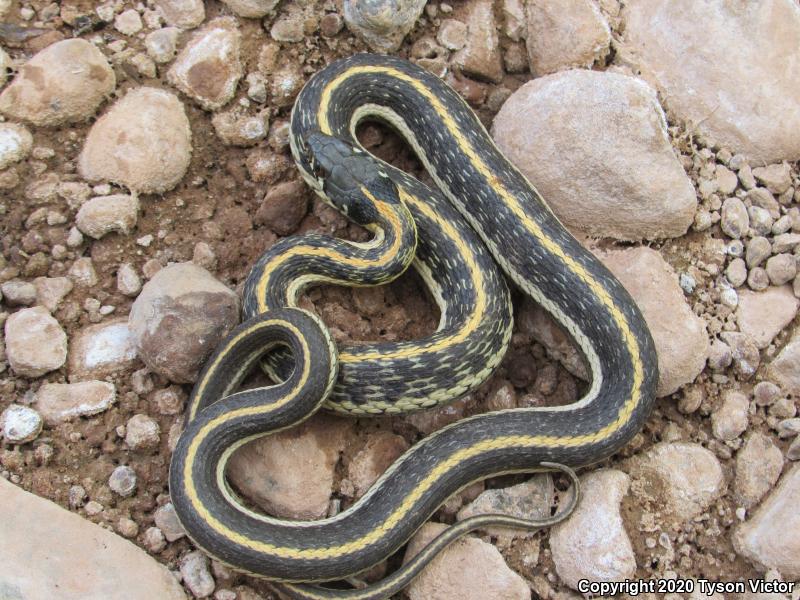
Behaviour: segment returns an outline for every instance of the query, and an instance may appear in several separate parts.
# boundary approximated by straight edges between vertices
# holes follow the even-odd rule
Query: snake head
[[[354,145],[339,138],[320,133],[312,133],[305,138],[304,143],[312,174],[320,183],[325,196],[332,205],[355,222],[362,225],[374,223],[377,217],[376,200],[392,204],[400,203],[397,187],[388,176],[378,160]]]

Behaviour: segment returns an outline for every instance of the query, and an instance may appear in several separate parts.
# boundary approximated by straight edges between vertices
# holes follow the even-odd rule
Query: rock
[[[65,296],[70,293],[73,287],[72,281],[66,277],[38,277],[33,281],[36,291],[36,303],[43,306],[52,313],[57,309]]]
[[[150,527],[144,532],[143,539],[144,546],[152,553],[159,553],[167,546],[163,532],[157,527]]]
[[[465,46],[453,55],[452,61],[459,66],[463,73],[481,80],[486,80],[496,83],[500,83],[504,76],[498,36],[492,2],[488,0],[475,0],[467,5],[469,11],[467,19],[467,27],[468,33]]]
[[[21,125],[10,123],[0,123],[0,170],[8,167],[14,163],[18,162],[26,158],[32,149],[33,139],[31,134],[26,128]]]
[[[345,0],[343,8],[345,22],[350,30],[361,38],[375,51],[385,53],[390,53],[398,50],[405,37],[411,30],[424,9],[427,0]]]
[[[720,226],[724,233],[730,237],[736,239],[743,237],[748,232],[750,223],[748,213],[746,208],[740,198],[732,197],[725,200],[722,206]]]
[[[783,456],[781,450],[764,434],[754,432],[747,439],[744,445],[736,455],[735,484],[736,494],[745,508],[750,508],[759,502],[764,495],[771,489],[779,477],[783,466]]]
[[[629,292],[642,312],[655,342],[659,366],[659,381],[657,392],[659,397],[673,393],[683,385],[692,381],[702,371],[709,353],[709,344],[704,322],[692,312],[686,301],[673,270],[656,251],[645,247],[639,247],[597,255]]]
[[[459,50],[467,44],[468,30],[467,26],[464,22],[454,19],[444,19],[441,24],[436,38],[439,44],[450,50]]]
[[[526,175],[565,224],[595,236],[628,240],[653,239],[683,235],[692,223],[696,206],[695,190],[674,154],[667,134],[665,118],[653,90],[640,80],[614,73],[573,70],[535,79],[520,87],[505,103],[495,118],[492,134],[500,149]]]
[[[92,44],[82,39],[76,38],[57,42],[40,51],[21,67],[17,75],[0,95],[0,112],[10,118],[28,121],[37,126],[52,126],[84,121],[93,115],[99,106],[115,89],[116,81],[114,73],[103,54]]]
[[[126,430],[125,441],[131,450],[138,451],[151,450],[157,447],[160,441],[160,428],[157,422],[147,415],[141,414],[136,414],[127,421]]]
[[[97,284],[98,280],[91,257],[87,256],[76,259],[73,264],[68,273],[69,277],[77,284],[86,288],[92,288]]]
[[[36,298],[36,289],[35,285],[29,282],[18,280],[12,280],[4,283],[0,286],[0,290],[2,290],[2,296],[8,306],[29,306],[35,302]]]
[[[531,593],[525,580],[508,567],[499,551],[492,545],[473,537],[466,537],[458,540],[450,545],[435,558],[408,587],[407,593],[410,600],[449,600],[456,598],[463,600],[485,600],[489,598],[503,598],[503,600],[530,600]],[[427,523],[417,532],[408,545],[404,558],[404,563],[408,562],[448,526],[437,523]]]
[[[309,194],[308,189],[301,180],[292,180],[294,181],[283,182],[269,189],[257,211],[254,220],[256,225],[265,225],[279,235],[288,235],[296,231],[308,210],[308,202]]]
[[[770,192],[770,191],[764,188],[757,187],[748,191],[745,199],[750,201],[753,206],[767,210],[772,218],[776,219],[780,217],[780,206],[778,202]]]
[[[120,293],[130,297],[134,297],[138,295],[142,287],[141,279],[133,266],[128,263],[123,263],[119,268],[117,272],[117,288]]]
[[[149,368],[176,383],[189,383],[194,381],[201,366],[223,337],[239,322],[239,301],[237,295],[213,277],[207,270],[190,263],[179,263],[170,265],[158,271],[144,287],[132,306],[129,317],[129,325],[138,349],[139,355]]]
[[[38,436],[42,429],[43,421],[39,413],[29,407],[17,404],[10,404],[0,415],[0,432],[8,444],[23,444],[33,441]]]
[[[259,18],[263,17],[272,11],[278,3],[279,0],[222,0],[233,12],[239,16],[247,18]]]
[[[734,258],[726,269],[725,274],[731,285],[735,287],[739,287],[743,285],[747,278],[747,273],[746,264],[744,260],[740,258]]]
[[[769,378],[776,382],[787,392],[796,395],[800,395],[800,337],[795,336],[781,351],[770,364],[768,368],[768,372]]]
[[[259,439],[244,445],[233,454],[227,468],[227,475],[231,482],[251,501],[269,514],[279,517],[298,519],[317,519],[326,514],[333,487],[335,468],[345,444],[345,437],[348,426],[345,422],[331,417],[315,416],[296,428]]]
[[[547,312],[531,300],[525,298],[517,319],[520,329],[531,336],[545,347],[549,356],[558,361],[572,374],[584,380],[588,380],[589,373],[581,355],[572,343],[570,339]]]
[[[269,123],[268,111],[263,111],[253,115],[242,114],[236,110],[216,114],[212,117],[212,123],[218,136],[225,144],[243,147],[250,147],[267,137]]]
[[[7,78],[12,66],[12,61],[8,54],[0,47],[0,88],[6,83]],[[0,14],[0,18],[4,18],[1,12]],[[7,0],[2,1],[7,2]]]
[[[167,74],[168,81],[184,93],[194,99],[206,110],[212,111],[220,108],[229,102],[234,96],[238,82],[242,76],[243,69],[240,57],[241,34],[233,17],[221,17],[209,22],[207,26],[196,33],[180,53]]]
[[[719,337],[732,349],[734,370],[743,379],[749,379],[754,375],[760,363],[760,355],[757,347],[751,337],[747,334],[736,332],[722,332]]]
[[[195,598],[205,598],[215,591],[215,582],[209,570],[209,560],[201,551],[194,551],[184,556],[180,562],[180,572],[185,584]]]
[[[127,497],[132,496],[136,488],[137,482],[136,472],[130,467],[126,465],[120,465],[113,470],[108,481],[108,485],[111,490],[123,497]]]
[[[410,447],[403,437],[387,431],[380,431],[370,435],[365,445],[353,458],[348,466],[348,477],[355,487],[356,498],[362,496],[389,466]]]
[[[772,251],[771,245],[768,239],[762,236],[755,236],[748,241],[745,255],[745,259],[748,267],[751,268],[757,267],[769,257]]]
[[[176,27],[165,27],[152,32],[147,35],[145,39],[145,46],[149,57],[157,63],[162,64],[169,62],[175,57],[177,49],[177,41],[181,31]]]
[[[70,344],[68,370],[70,381],[79,381],[100,378],[123,371],[134,365],[138,356],[135,340],[129,327],[127,318],[123,317],[98,324],[86,327],[74,334]]]
[[[691,0],[637,0],[626,3],[622,15],[625,26],[624,42],[619,51],[638,67],[647,78],[655,83],[664,97],[668,109],[684,122],[692,123],[698,131],[734,153],[742,153],[752,160],[767,163],[785,159],[792,161],[800,159],[800,139],[788,132],[800,130],[800,107],[791,99],[800,96],[800,63],[779,61],[774,57],[790,57],[796,62],[798,52],[795,42],[800,36],[800,7],[790,0],[770,0],[761,3],[735,6],[723,0],[698,3]],[[751,110],[755,106],[764,107],[758,111]]]
[[[748,416],[749,402],[747,396],[736,390],[728,390],[723,394],[721,406],[711,414],[712,427],[712,431],[715,437],[721,440],[732,440],[737,438],[746,430],[749,418]]]
[[[37,392],[34,407],[41,414],[47,426],[54,427],[61,423],[72,420],[78,417],[89,416],[103,412],[112,406],[116,398],[116,391],[113,384],[102,381],[86,381],[82,382],[66,384],[56,383],[47,383],[42,385]]]
[[[550,534],[550,545],[554,564],[558,575],[565,584],[576,590],[580,579],[588,579],[592,581],[620,581],[632,577],[637,567],[630,540],[624,528],[620,512],[620,503],[629,490],[630,478],[619,470],[602,469],[580,477],[582,498],[575,510],[567,519],[552,528]]]
[[[721,195],[726,196],[733,194],[738,186],[738,179],[737,174],[721,164],[718,164],[714,174],[714,180],[718,191]]]
[[[719,340],[715,340],[711,345],[709,350],[708,367],[715,371],[722,371],[731,365],[733,358],[731,347]]]
[[[761,291],[766,289],[769,285],[770,281],[767,272],[760,267],[756,267],[751,269],[748,275],[748,286],[755,291]]]
[[[800,537],[795,534],[800,526],[800,513],[796,510],[800,499],[800,465],[795,465],[781,480],[778,486],[760,506],[751,519],[739,526],[733,536],[733,544],[737,552],[763,569],[772,568],[776,569],[785,577],[792,579],[800,577]]]
[[[772,287],[762,292],[752,292],[744,289],[739,295],[739,302],[736,315],[737,323],[741,332],[750,336],[760,350],[766,348],[772,341],[794,318],[800,305],[800,301],[794,295],[790,286],[786,285],[777,288]]]
[[[185,536],[185,531],[180,522],[174,509],[173,503],[167,503],[156,510],[154,516],[154,522],[168,542],[173,542]]]
[[[305,39],[304,26],[305,15],[299,10],[290,8],[287,12],[279,17],[273,24],[270,30],[270,35],[273,40],[281,42],[297,43]]]
[[[93,238],[98,239],[113,231],[123,234],[128,234],[135,226],[138,218],[139,202],[136,196],[119,194],[108,196],[103,196],[92,198],[82,205],[76,216],[76,224],[81,231]]]
[[[526,482],[501,489],[491,489],[484,491],[473,501],[458,512],[457,517],[458,521],[474,516],[484,514],[500,514],[513,516],[531,520],[539,520],[551,517],[551,508],[555,502],[555,489],[550,474],[545,473],[533,477]],[[516,529],[497,527],[492,527],[483,531],[490,536],[512,538],[529,537],[534,534],[536,530]]]
[[[112,596],[116,600],[139,600],[143,598],[157,598],[161,600],[185,600],[185,595],[179,583],[169,570],[131,543],[78,515],[70,513],[53,503],[28,493],[0,478],[0,513],[15,517],[0,519],[0,537],[4,542],[0,547],[0,579],[4,597],[11,599],[53,598],[91,600],[105,600]],[[30,575],[32,565],[39,566],[36,578]]]
[[[201,0],[156,0],[156,5],[160,13],[168,24],[183,29],[191,29],[200,25],[205,19],[205,13],[204,2]]]
[[[173,94],[164,90],[140,86],[131,90],[91,127],[78,161],[79,171],[84,178],[93,182],[107,180],[123,185],[136,192],[147,193],[160,193],[172,189],[182,178],[188,167],[192,150],[189,123],[182,104]]]
[[[790,168],[786,162],[778,164],[774,164],[764,167],[757,167],[752,170],[753,176],[760,182],[767,187],[770,192],[777,194],[782,194],[788,190],[792,183]]]
[[[535,0],[527,3],[527,46],[531,71],[534,75],[539,76],[574,67],[591,67],[596,61],[601,60],[607,55],[611,39],[610,28],[597,5],[589,0],[569,0],[560,2],[556,0]]]
[[[11,368],[17,375],[34,378],[59,368],[65,363],[67,354],[67,337],[57,320],[43,307],[34,307],[20,310],[10,315],[5,323],[5,339],[7,359]]]
[[[768,259],[766,263],[766,272],[772,285],[776,286],[780,286],[793,280],[797,274],[796,258],[792,254],[784,253],[773,256]]]
[[[129,9],[124,11],[115,17],[114,24],[115,29],[124,35],[131,36],[141,31],[143,24],[139,13],[133,9]]]
[[[645,455],[632,459],[630,472],[637,498],[646,499],[656,505],[667,515],[679,522],[686,522],[703,513],[724,490],[725,482],[721,466],[714,454],[698,444],[681,442],[662,442],[655,445]]]
[[[772,404],[777,400],[781,393],[780,388],[770,381],[761,381],[754,386],[753,390],[755,402],[757,406],[768,406]]]

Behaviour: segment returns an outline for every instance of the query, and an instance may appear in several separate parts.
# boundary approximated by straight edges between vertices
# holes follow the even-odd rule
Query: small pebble
[[[215,586],[214,580],[209,570],[209,562],[207,557],[202,553],[198,551],[194,551],[184,556],[180,562],[180,571],[184,583],[193,595],[197,598],[205,598],[213,593]]]
[[[766,265],[766,272],[772,285],[779,286],[784,284],[794,279],[797,274],[796,260],[794,256],[789,254],[779,254],[768,258]]]
[[[166,546],[166,541],[163,532],[157,527],[150,527],[144,532],[143,541],[146,548],[152,553],[160,553]]]
[[[137,477],[135,472],[131,467],[124,465],[116,467],[109,478],[108,484],[111,490],[123,497],[129,497],[134,493],[137,483]]]
[[[35,440],[42,430],[43,421],[39,413],[31,408],[17,404],[12,404],[0,414],[0,431],[7,443],[16,444],[22,444]]]
[[[137,414],[127,421],[125,440],[126,444],[133,450],[148,450],[153,449],[158,446],[160,439],[160,429],[158,423],[149,416],[142,414]]]

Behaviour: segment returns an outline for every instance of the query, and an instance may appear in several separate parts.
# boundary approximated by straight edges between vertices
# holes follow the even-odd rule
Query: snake
[[[286,596],[299,599],[380,600],[400,591],[446,546],[467,533],[492,524],[531,528],[556,523],[572,511],[580,493],[575,471],[614,455],[643,427],[654,403],[659,370],[653,340],[644,318],[629,294],[608,269],[570,234],[524,175],[501,153],[469,105],[441,79],[403,58],[359,53],[333,62],[311,77],[297,97],[291,114],[290,145],[300,174],[322,199],[372,234],[367,242],[351,242],[314,233],[284,238],[267,250],[249,273],[243,292],[244,322],[230,332],[203,367],[188,402],[186,424],[171,458],[169,485],[175,512],[194,544],[219,561],[241,571],[269,579]],[[363,496],[337,514],[317,520],[284,520],[253,509],[228,481],[224,472],[232,454],[245,443],[298,424],[321,408],[359,416],[403,413],[444,404],[480,387],[499,365],[510,339],[513,315],[507,280],[538,303],[572,339],[592,376],[581,399],[566,406],[512,408],[466,417],[423,438],[397,459]],[[410,266],[417,270],[440,309],[438,328],[424,339],[337,344],[330,330],[315,313],[300,307],[302,291],[315,284],[379,285],[400,275]],[[331,587],[323,582],[351,579],[396,553],[451,495],[488,476],[561,469],[573,482],[572,501],[548,518],[533,520],[505,515],[475,515],[450,526],[408,562],[383,579],[360,588]],[[395,130],[413,150],[435,185],[429,186],[371,155],[359,143],[355,128],[364,121],[380,121]],[[265,362],[276,379],[274,385],[238,390],[249,373]]]

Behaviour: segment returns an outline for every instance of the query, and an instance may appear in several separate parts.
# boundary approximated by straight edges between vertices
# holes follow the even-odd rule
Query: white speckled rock
[[[36,411],[26,406],[15,404],[10,404],[0,415],[0,432],[8,444],[23,444],[34,440],[42,430],[43,422],[41,415]]]
[[[656,250],[643,247],[597,254],[598,256],[627,289],[642,312],[654,339],[658,356],[659,378],[657,393],[659,397],[675,392],[682,386],[694,380],[703,368],[709,353],[709,345],[705,323],[692,312],[679,285],[677,275]]]
[[[206,27],[196,33],[180,53],[167,74],[168,81],[184,93],[195,100],[205,109],[211,111],[219,109],[232,99],[243,70],[240,55],[241,36],[235,18],[223,17],[212,20]]]
[[[37,377],[59,368],[65,363],[67,355],[67,337],[57,320],[51,316],[46,308],[37,306],[20,310],[9,316],[5,324],[5,338],[7,358],[12,369],[18,376]]]
[[[768,373],[770,378],[781,386],[785,391],[796,395],[800,395],[800,337],[796,332],[792,339],[771,362],[768,367]]]
[[[78,417],[94,415],[104,411],[111,407],[116,398],[116,391],[113,384],[102,381],[86,381],[82,382],[66,384],[54,383],[47,383],[42,385],[37,392],[34,406],[44,419],[46,424],[51,427]]]
[[[492,130],[495,141],[508,158],[524,173],[566,225],[599,237],[612,237],[623,240],[655,239],[683,235],[692,223],[697,203],[694,188],[674,154],[666,129],[666,120],[653,89],[640,80],[615,73],[571,70],[535,79],[520,87],[505,103],[496,116]]]
[[[769,436],[755,431],[747,440],[736,456],[735,483],[736,494],[740,499],[744,507],[749,508],[758,503],[761,499],[772,487],[779,478],[784,462],[782,452],[772,441]]]
[[[3,598],[10,600],[31,599],[90,600],[140,600],[144,599],[185,600],[186,596],[177,580],[166,568],[132,543],[78,515],[69,512],[49,501],[28,493],[0,477],[0,513],[15,517],[0,519],[0,588]],[[36,576],[31,576],[31,566],[35,566]]]
[[[630,478],[620,471],[604,469],[581,476],[582,499],[570,517],[552,528],[550,535],[550,545],[556,570],[561,580],[575,590],[580,579],[587,579],[594,581],[620,581],[632,577],[636,569],[636,562],[630,540],[624,528],[620,512],[620,503],[629,490]]]
[[[137,348],[126,317],[122,317],[95,325],[89,326],[75,333],[71,339],[68,366],[69,377],[71,381],[78,381],[103,377],[126,369],[134,365],[137,359]]]
[[[0,123],[0,170],[6,168],[12,164],[23,159],[30,153],[33,142],[33,138],[31,134],[24,126],[12,123]]]
[[[194,551],[183,557],[180,562],[180,571],[184,582],[195,598],[205,598],[215,591],[215,582],[209,570],[209,561],[207,556],[199,551]]]
[[[667,515],[678,522],[686,522],[704,512],[724,490],[725,483],[721,466],[715,455],[698,444],[679,442],[662,442],[654,446],[647,453],[632,460],[630,470],[636,497],[645,499],[656,504]]]
[[[374,50],[378,52],[389,53],[397,50],[405,37],[411,30],[424,9],[427,0],[344,0],[344,18],[348,28],[361,38]]]
[[[800,306],[800,301],[794,294],[790,285],[778,287],[771,287],[761,292],[755,292],[748,290],[742,290],[739,294],[739,302],[736,314],[737,323],[741,332],[749,335],[760,349],[766,348],[772,341],[794,318]]]
[[[231,482],[249,499],[269,514],[279,517],[299,519],[314,519],[322,517],[327,510],[333,485],[335,468],[344,445],[350,422],[328,416],[316,415],[300,426],[248,443],[234,453],[228,466],[227,474]]]
[[[143,87],[131,90],[92,126],[78,161],[79,172],[89,181],[111,181],[125,186],[133,191],[145,193],[159,193],[172,189],[182,178],[188,167],[192,151],[190,126],[182,104],[176,96],[165,90]]]
[[[116,84],[114,73],[103,54],[92,44],[83,39],[75,38],[54,43],[39,52],[24,65],[13,80],[0,95],[0,113],[12,118],[28,121],[39,126],[54,126],[66,123],[84,121],[93,115],[104,99],[114,91]]]
[[[160,428],[157,422],[152,418],[147,415],[141,414],[137,414],[130,418],[126,425],[126,430],[125,441],[131,450],[138,451],[142,451],[155,449],[158,445],[160,441]]]
[[[386,469],[401,455],[410,447],[403,437],[387,431],[379,431],[369,435],[363,447],[353,458],[348,465],[348,477],[355,487],[356,498],[362,496]]]
[[[473,537],[465,537],[451,544],[434,559],[408,587],[407,594],[411,600],[486,600],[492,598],[507,600],[530,600],[531,592],[524,580],[507,566],[500,552],[490,544]],[[437,523],[426,523],[409,542],[403,562],[408,562],[447,526]]]
[[[549,74],[572,67],[589,67],[596,61],[605,57],[608,52],[611,39],[610,28],[597,5],[589,0],[532,0],[527,3],[527,46],[531,70],[537,76]]]
[[[171,542],[186,536],[185,531],[177,517],[174,507],[172,503],[167,503],[156,510],[154,514],[154,521],[157,527],[160,529],[167,541]]]
[[[111,232],[116,232],[127,235],[135,226],[138,219],[139,203],[137,196],[118,194],[92,198],[82,205],[77,214],[75,221],[80,231],[93,238],[98,239]]]
[[[793,161],[800,158],[800,138],[794,132],[800,130],[800,106],[795,100],[800,94],[800,51],[796,42],[800,35],[800,7],[795,0],[766,0],[756,3],[732,3],[725,0],[633,0],[626,3],[622,15],[625,26],[624,41],[619,47],[620,56],[637,65],[645,76],[657,85],[669,109],[681,119],[734,153],[742,153],[754,161],[769,163],[785,159]]]
[[[158,271],[145,285],[132,306],[129,316],[129,324],[140,356],[149,368],[176,383],[189,383],[194,381],[201,366],[222,338],[239,322],[239,297],[204,269],[191,263],[179,263],[170,265]]]
[[[732,539],[737,552],[765,570],[769,568],[775,568],[785,577],[790,580],[800,578],[800,536],[796,535],[800,528],[800,511],[796,510],[800,502],[800,465],[795,465],[781,480],[778,486],[767,498],[748,521],[739,526],[735,532]]]

